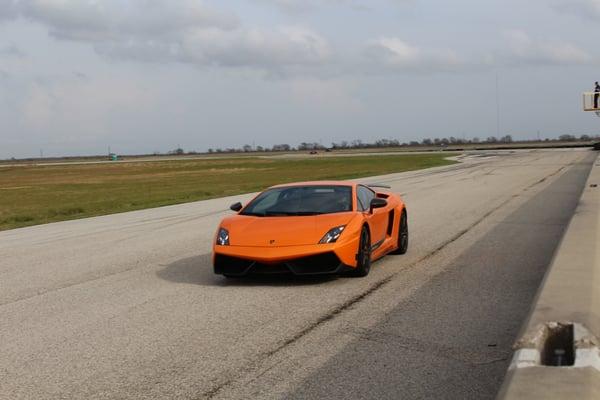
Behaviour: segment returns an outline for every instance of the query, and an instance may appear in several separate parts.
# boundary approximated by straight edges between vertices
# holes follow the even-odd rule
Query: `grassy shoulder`
[[[262,158],[236,158],[205,160],[189,160],[175,161],[43,166],[0,167],[0,230],[53,222],[155,207],[258,191],[274,184],[310,180],[347,179],[435,167],[454,163],[445,159],[452,154],[389,155],[292,159]]]

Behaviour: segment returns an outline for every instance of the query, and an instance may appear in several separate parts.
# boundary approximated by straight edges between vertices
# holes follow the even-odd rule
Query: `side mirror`
[[[374,198],[373,198],[370,203],[370,213],[373,213],[373,210],[377,208],[382,208],[388,205],[387,200],[380,198],[376,198],[378,197]]]
[[[232,211],[239,212],[243,207],[241,203],[239,202],[236,203],[231,205],[230,208]]]

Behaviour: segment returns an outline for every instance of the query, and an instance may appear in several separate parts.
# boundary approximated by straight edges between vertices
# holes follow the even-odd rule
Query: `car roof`
[[[344,181],[307,181],[305,182],[296,182],[277,185],[270,187],[271,188],[289,187],[296,186],[300,187],[303,186],[342,186],[353,187],[358,184],[354,182]]]

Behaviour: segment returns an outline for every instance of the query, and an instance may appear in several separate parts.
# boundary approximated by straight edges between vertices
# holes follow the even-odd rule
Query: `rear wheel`
[[[358,250],[357,257],[357,267],[350,273],[352,276],[363,277],[368,275],[370,271],[371,265],[371,243],[369,231],[366,227],[363,227],[361,233]]]
[[[408,223],[407,213],[404,209],[401,216],[398,236],[398,248],[391,253],[395,254],[404,254],[407,252],[409,240]]]

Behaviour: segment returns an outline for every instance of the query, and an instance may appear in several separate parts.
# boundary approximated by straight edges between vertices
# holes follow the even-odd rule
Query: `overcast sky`
[[[469,138],[496,135],[496,75],[499,79],[501,134],[510,134],[515,138],[554,137],[566,133],[600,133],[600,118],[581,112],[581,92],[593,89],[593,82],[600,79],[600,0],[240,0],[0,0],[0,158],[38,156],[41,148],[46,156],[106,153],[108,146],[119,154],[165,152],[180,146],[187,150],[205,151],[209,148],[240,147],[246,143],[267,146],[279,143],[321,142],[325,145],[340,140],[394,138],[405,141],[452,136]]]

